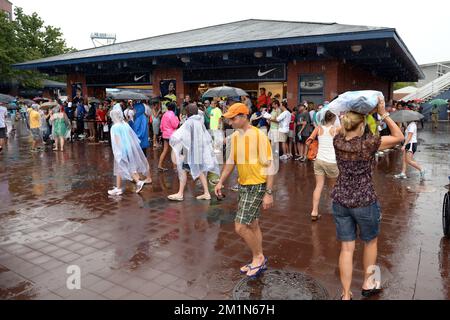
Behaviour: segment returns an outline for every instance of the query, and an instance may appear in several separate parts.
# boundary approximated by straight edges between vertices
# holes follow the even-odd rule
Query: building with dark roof
[[[151,88],[155,96],[166,90],[167,82],[175,83],[177,97],[180,102],[185,94],[198,97],[208,87],[226,84],[240,87],[255,95],[261,87],[287,98],[291,107],[304,100],[322,103],[347,90],[373,89],[382,91],[388,99],[392,98],[392,83],[400,81],[417,81],[424,76],[422,71],[394,28],[345,25],[334,23],[322,23],[258,20],[252,19],[120,43],[17,64],[15,68],[36,70],[53,75],[58,74],[67,74],[67,91],[70,98],[77,87],[82,87],[83,97],[104,95],[105,88],[125,86]]]

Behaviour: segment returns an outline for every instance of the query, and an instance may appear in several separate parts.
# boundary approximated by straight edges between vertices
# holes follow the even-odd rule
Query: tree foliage
[[[76,49],[67,47],[65,40],[60,29],[56,27],[45,25],[43,20],[35,13],[28,15],[23,12],[22,8],[16,7],[14,11],[15,15],[15,19],[11,22],[4,12],[0,12],[0,81],[18,81],[22,86],[32,88],[39,88],[43,79],[49,77],[35,71],[25,70],[16,70],[11,67],[12,64],[28,61],[71,52]]]
[[[416,83],[414,82],[396,82],[395,84],[394,82],[393,89],[394,91],[410,86],[416,87]]]

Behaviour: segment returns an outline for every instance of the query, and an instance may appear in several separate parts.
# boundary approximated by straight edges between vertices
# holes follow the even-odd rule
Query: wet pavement
[[[250,260],[250,253],[243,241],[234,232],[233,220],[238,194],[228,189],[236,180],[230,178],[224,201],[201,202],[195,199],[201,188],[191,181],[188,185],[184,203],[173,203],[166,200],[166,196],[177,191],[178,185],[176,173],[156,173],[158,151],[150,153],[154,183],[137,196],[130,182],[122,198],[108,198],[106,191],[113,186],[112,166],[113,156],[108,145],[79,142],[68,144],[65,153],[48,150],[41,153],[29,153],[30,138],[22,131],[10,143],[0,158],[0,299],[233,299],[239,293],[243,298],[280,297],[279,292],[290,292],[294,298],[336,298],[341,294],[338,267],[339,247],[331,214],[331,202],[326,188],[321,201],[322,218],[317,224],[310,221],[311,198],[315,182],[311,163],[282,162],[275,183],[275,207],[262,215],[265,254],[269,257],[269,271],[265,278],[251,285],[258,289],[249,293],[238,268]],[[393,151],[378,160],[374,177],[383,212],[378,261],[384,290],[378,299],[450,299],[450,239],[443,239],[441,209],[450,170],[450,126],[444,122],[437,133],[427,129],[419,132],[420,145],[416,158],[427,170],[426,180],[421,183],[416,172],[409,171],[411,178],[397,182],[392,176],[401,170],[400,151]],[[358,300],[362,279],[362,245],[358,242],[355,257],[353,291]],[[81,268],[81,290],[68,290],[66,283],[69,276],[66,268],[74,264]],[[309,296],[302,284],[313,283],[319,296]],[[271,294],[263,295],[269,285]],[[278,277],[270,280],[275,273]]]

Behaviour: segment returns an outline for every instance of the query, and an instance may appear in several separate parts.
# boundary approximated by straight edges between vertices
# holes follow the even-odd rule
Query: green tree
[[[414,82],[396,82],[395,84],[394,82],[393,89],[394,91],[397,90],[401,89],[405,87],[411,86],[415,87],[416,85],[416,83]]]
[[[35,13],[29,15],[25,14],[21,8],[15,7],[15,20],[10,21],[4,12],[0,12],[0,79],[4,81],[16,80],[25,87],[33,88],[37,88],[41,87],[42,80],[49,77],[36,71],[22,70],[16,70],[11,67],[12,64],[33,60],[66,53],[76,50],[67,46],[60,29],[52,26],[45,25],[43,20]]]

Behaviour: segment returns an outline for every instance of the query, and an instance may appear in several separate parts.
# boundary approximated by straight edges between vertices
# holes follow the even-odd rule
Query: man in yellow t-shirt
[[[264,209],[269,209],[273,204],[272,188],[273,184],[273,167],[271,146],[267,136],[251,125],[248,118],[249,111],[246,105],[241,103],[236,103],[230,107],[223,116],[230,120],[232,127],[237,130],[231,135],[231,150],[230,155],[224,167],[221,178],[215,188],[215,192],[218,198],[222,197],[221,189],[224,183],[236,166],[238,171],[239,195],[238,211],[235,220],[235,230],[245,241],[250,248],[253,256],[252,262],[242,267],[240,272],[251,278],[257,277],[267,269],[267,258],[263,255],[262,242],[262,235],[259,223],[260,214],[259,209],[262,203]]]
[[[31,151],[33,152],[37,152],[43,149],[42,147],[38,149],[36,145],[42,144],[42,137],[40,129],[41,123],[41,119],[40,115],[38,111],[39,105],[35,104],[34,104],[31,111],[29,111],[29,125],[33,140]]]

